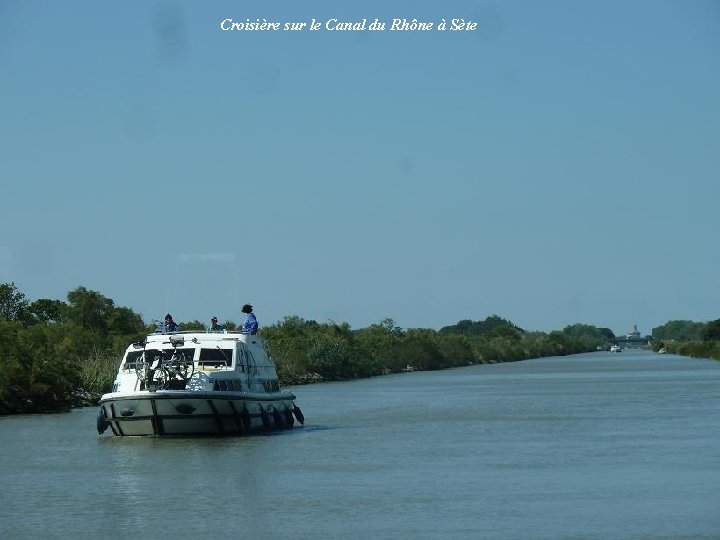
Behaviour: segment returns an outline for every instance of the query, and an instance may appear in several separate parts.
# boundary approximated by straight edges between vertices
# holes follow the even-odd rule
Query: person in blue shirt
[[[249,304],[245,304],[242,308],[242,312],[246,314],[247,316],[242,328],[242,333],[247,333],[253,335],[257,334],[258,327],[258,323],[256,318],[252,311],[253,307]]]
[[[164,325],[161,326],[161,331],[165,333],[176,332],[180,330],[180,328],[178,324],[174,322],[172,317],[170,314],[166,314],[164,321]]]

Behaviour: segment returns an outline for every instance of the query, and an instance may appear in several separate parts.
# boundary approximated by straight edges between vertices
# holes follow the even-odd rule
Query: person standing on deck
[[[246,314],[247,316],[242,328],[242,333],[247,333],[253,335],[257,334],[258,327],[258,323],[256,318],[253,312],[253,307],[249,304],[245,304],[242,308],[242,312]]]

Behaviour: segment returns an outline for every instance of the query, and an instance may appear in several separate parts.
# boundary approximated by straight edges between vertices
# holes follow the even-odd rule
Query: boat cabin
[[[149,334],[144,342],[134,343],[126,350],[113,386],[113,392],[133,392],[145,390],[186,390],[232,392],[273,393],[281,392],[275,365],[264,342],[258,336],[234,332],[177,332]]]

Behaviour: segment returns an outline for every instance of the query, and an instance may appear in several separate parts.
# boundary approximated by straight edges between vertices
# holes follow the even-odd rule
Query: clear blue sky
[[[720,317],[720,250],[717,246],[720,190],[720,5],[717,1],[436,1],[354,2],[286,0],[79,2],[1,0],[0,5],[0,282],[14,281],[29,299],[60,298],[82,284],[153,320],[171,311],[177,320],[242,319],[241,304],[252,302],[262,325],[290,315],[363,327],[391,316],[400,327],[438,327],[497,314],[526,329],[550,331],[576,322],[604,326],[622,334],[637,324],[643,334],[671,319],[712,320]],[[219,27],[222,19],[288,21],[381,19],[389,24],[385,32],[222,32]],[[479,23],[476,32],[390,32],[393,17],[434,21],[463,17]]]

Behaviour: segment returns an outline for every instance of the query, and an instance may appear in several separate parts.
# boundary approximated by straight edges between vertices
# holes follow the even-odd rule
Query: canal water
[[[430,372],[418,372],[347,382],[294,387],[307,425],[284,433],[243,438],[158,439],[97,436],[94,407],[65,414],[0,418],[0,539],[83,538],[342,539],[720,539],[720,362],[625,351],[619,354],[603,352]]]

